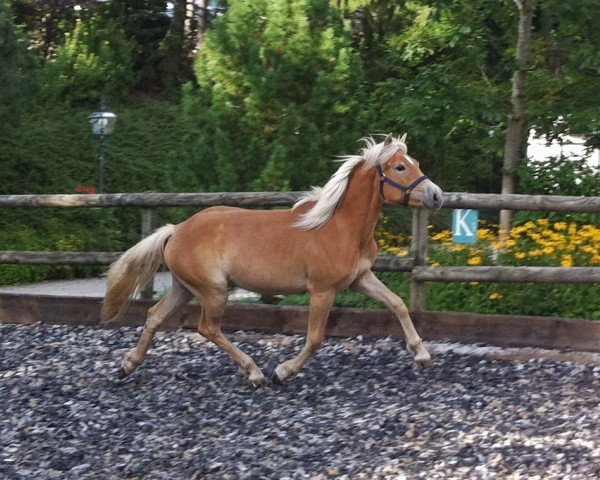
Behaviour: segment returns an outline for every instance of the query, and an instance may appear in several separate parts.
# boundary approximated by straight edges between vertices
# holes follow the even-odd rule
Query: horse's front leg
[[[322,292],[311,292],[307,335],[305,345],[297,356],[278,365],[273,374],[273,379],[274,383],[280,383],[299,372],[299,371],[308,359],[319,347],[322,343],[328,316],[332,306],[335,295],[335,291],[324,291]]]
[[[410,318],[408,310],[403,300],[390,290],[369,270],[355,280],[350,287],[382,303],[395,313],[400,322],[402,328],[406,339],[408,350],[415,355],[415,361],[423,368],[431,366],[431,358],[416,330]]]

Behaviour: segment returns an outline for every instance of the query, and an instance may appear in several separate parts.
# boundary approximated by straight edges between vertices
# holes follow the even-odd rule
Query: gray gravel
[[[80,327],[0,325],[0,478],[133,479],[281,479],[524,478],[587,479],[600,477],[600,366],[538,360],[513,362],[448,351],[437,356],[435,366],[426,372],[417,369],[402,342],[389,339],[329,339],[300,375],[281,387],[251,388],[232,361],[222,352],[193,332],[160,333],[144,364],[123,382],[114,376],[123,354],[137,342],[137,329],[106,330]],[[261,335],[238,332],[232,335],[238,344],[252,355],[266,373],[296,352],[304,341],[302,337]]]

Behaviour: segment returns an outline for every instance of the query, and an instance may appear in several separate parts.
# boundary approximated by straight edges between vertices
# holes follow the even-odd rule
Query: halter
[[[401,184],[393,180],[386,176],[383,170],[381,165],[377,165],[377,169],[380,177],[380,193],[385,201],[384,188],[384,184],[387,183],[395,187],[404,192],[404,196],[402,206],[408,206],[411,192],[421,183],[428,178],[426,175],[423,175],[413,182],[411,185],[407,186]]]

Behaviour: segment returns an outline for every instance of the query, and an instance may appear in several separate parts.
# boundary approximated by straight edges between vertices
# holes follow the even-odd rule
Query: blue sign
[[[477,239],[478,221],[478,210],[470,209],[458,209],[453,210],[452,235],[453,242],[458,243],[476,243]]]

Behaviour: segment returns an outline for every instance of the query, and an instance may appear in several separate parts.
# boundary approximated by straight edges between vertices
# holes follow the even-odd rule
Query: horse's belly
[[[254,269],[250,264],[243,268],[237,266],[229,270],[228,275],[229,281],[238,286],[247,290],[263,294],[277,295],[278,294],[284,295],[298,293],[304,293],[307,289],[307,282],[306,275],[302,272],[291,269],[281,268],[279,269],[272,265],[268,267],[264,265],[256,265]]]

